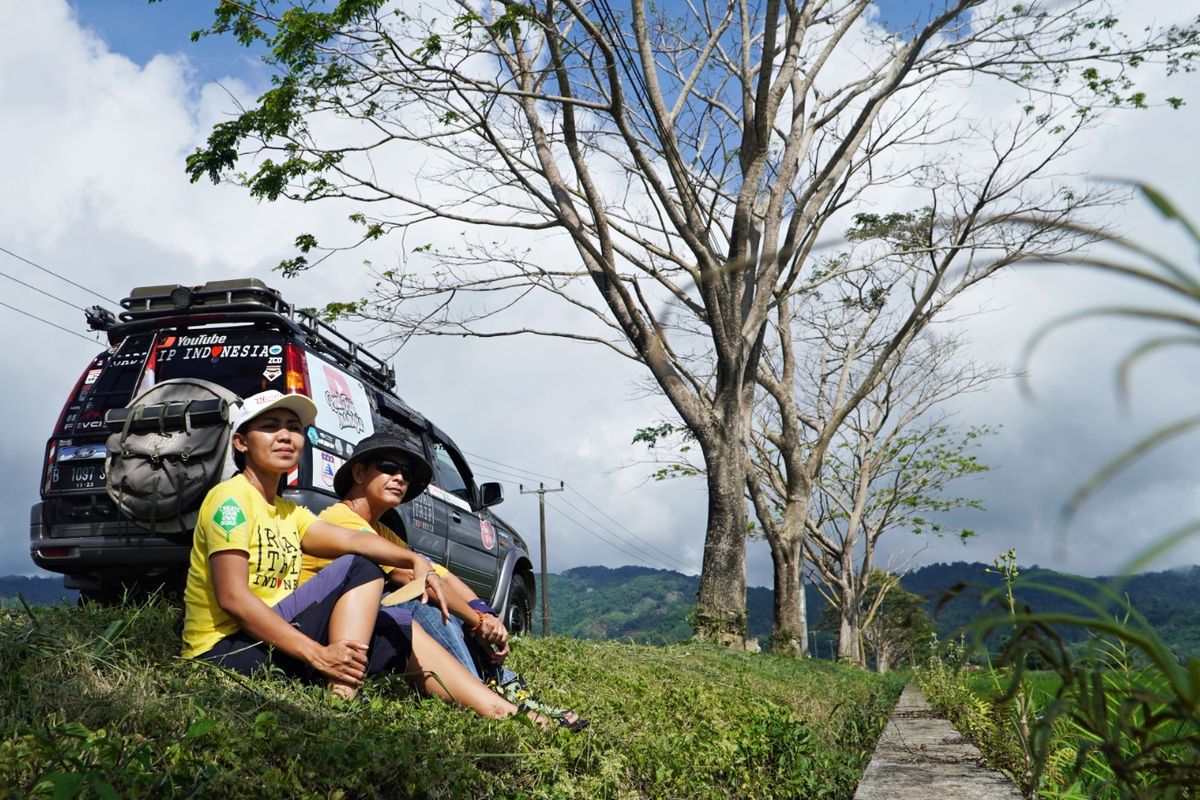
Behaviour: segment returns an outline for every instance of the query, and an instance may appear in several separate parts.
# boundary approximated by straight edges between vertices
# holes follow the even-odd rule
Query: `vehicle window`
[[[177,378],[201,379],[216,383],[243,397],[269,389],[286,392],[283,339],[278,332],[247,329],[159,335],[151,365],[155,382]]]
[[[434,450],[439,479],[438,483],[441,488],[469,502],[472,500],[467,481],[444,444],[434,441]]]
[[[87,370],[77,395],[69,400],[60,435],[80,435],[102,432],[104,415],[107,410],[125,406],[132,397],[147,354],[150,335],[127,338],[114,353],[97,356]]]

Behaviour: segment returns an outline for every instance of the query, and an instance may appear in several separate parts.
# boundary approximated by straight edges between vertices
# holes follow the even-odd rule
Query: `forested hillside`
[[[628,639],[640,643],[660,644],[687,639],[691,634],[689,615],[693,608],[698,578],[673,572],[640,567],[577,567],[549,577],[553,633],[584,638]],[[1146,573],[1123,580],[1116,591],[1129,596],[1135,609],[1145,617],[1180,655],[1200,655],[1200,610],[1193,601],[1200,593],[1200,567],[1190,566],[1164,572]],[[981,611],[989,591],[1000,589],[1000,577],[985,571],[987,564],[956,562],[952,564],[935,564],[915,570],[902,580],[903,587],[925,598],[942,637],[953,635]],[[1084,596],[1096,596],[1096,586],[1085,578],[1030,566],[1022,571],[1023,582],[1073,591]],[[765,644],[771,628],[772,592],[755,586],[748,593],[748,633]],[[1025,586],[1017,588],[1016,599],[1040,611],[1079,611],[1078,607],[1059,594]],[[807,595],[810,627],[817,629],[825,601],[811,585]],[[830,633],[818,630],[817,655],[826,655]],[[956,587],[962,590],[948,601],[943,593]],[[1081,630],[1066,633],[1075,641],[1086,635]],[[1111,583],[1115,578],[1095,578],[1095,583]]]

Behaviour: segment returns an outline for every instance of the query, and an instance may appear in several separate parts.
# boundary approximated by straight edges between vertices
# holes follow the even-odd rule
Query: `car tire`
[[[530,589],[528,579],[524,576],[518,574],[513,576],[505,612],[505,625],[511,635],[527,635],[532,633],[532,593]]]

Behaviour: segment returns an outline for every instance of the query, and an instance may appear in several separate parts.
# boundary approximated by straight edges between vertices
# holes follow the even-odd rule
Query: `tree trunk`
[[[776,652],[792,654],[801,657],[807,654],[807,629],[805,615],[806,611],[803,582],[803,539],[793,536],[785,523],[781,536],[770,541],[774,573],[773,611],[774,617],[770,648]]]
[[[876,671],[880,674],[886,674],[890,668],[890,650],[886,643],[881,643],[877,649],[875,654],[876,660]]]
[[[735,436],[726,436],[705,449],[708,492],[708,517],[702,568],[696,606],[696,634],[699,638],[738,648],[745,647],[746,621],[745,541],[749,524],[744,492],[745,480],[745,452],[744,441]]]
[[[839,618],[838,660],[859,667],[865,666],[861,644],[861,638],[858,621],[858,599],[856,591],[850,585],[843,583],[841,587],[841,606]]]

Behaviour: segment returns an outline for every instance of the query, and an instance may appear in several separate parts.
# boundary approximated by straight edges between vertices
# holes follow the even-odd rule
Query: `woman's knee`
[[[346,554],[334,560],[326,569],[337,566],[344,570],[346,583],[351,586],[355,586],[375,580],[384,580],[386,576],[380,566],[365,556],[354,554]]]

